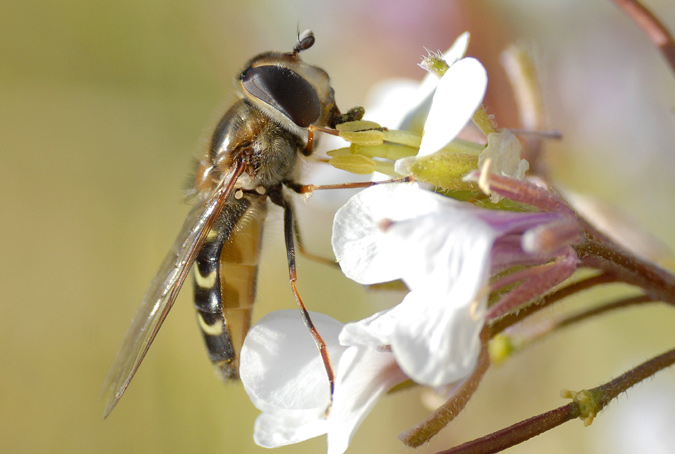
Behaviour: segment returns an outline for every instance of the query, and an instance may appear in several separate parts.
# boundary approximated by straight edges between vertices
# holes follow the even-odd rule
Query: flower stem
[[[579,410],[578,406],[573,402],[566,405],[520,422],[509,427],[472,441],[463,444],[450,449],[438,452],[437,454],[485,454],[498,452],[523,442],[531,438],[556,427],[579,416]]]
[[[487,346],[488,330],[484,330],[481,336],[483,342],[481,351],[477,365],[473,372],[462,384],[449,400],[435,410],[433,414],[423,422],[403,433],[399,435],[399,439],[405,444],[410,447],[418,447],[427,442],[455,418],[464,408],[477,389],[484,375],[488,370],[490,363]]]
[[[491,338],[503,331],[507,328],[521,321],[536,312],[554,303],[574,294],[593,287],[597,285],[611,282],[616,279],[606,272],[602,274],[583,279],[546,295],[538,301],[522,308],[519,311],[510,313],[490,323]]]
[[[616,5],[627,13],[633,20],[646,34],[650,40],[660,51],[673,72],[675,73],[675,41],[672,36],[666,28],[646,7],[636,0],[612,0]]]
[[[486,137],[490,134],[498,132],[497,127],[493,119],[485,110],[483,106],[480,106],[474,115],[472,119],[473,123],[477,126]]]
[[[675,306],[675,276],[666,270],[653,263],[642,259],[624,250],[599,234],[588,224],[585,229],[587,233],[587,240],[575,247],[582,265],[604,270],[615,275],[617,280],[639,287],[656,300],[662,301]]]
[[[673,349],[642,363],[642,364],[605,384],[590,390],[590,391],[599,395],[599,407],[597,411],[601,410],[610,402],[620,394],[624,392],[636,384],[654,375],[658,372],[674,364],[675,362],[675,349]]]
[[[558,330],[613,311],[639,305],[654,303],[656,302],[648,295],[639,295],[613,301],[599,305],[595,307],[569,315],[550,320],[546,320],[538,323],[533,327],[504,336],[503,341],[491,342],[491,348],[506,346],[506,349],[496,350],[496,358],[501,361],[515,352],[519,352],[549,336]],[[495,357],[492,362],[496,362]]]
[[[648,295],[639,295],[632,297],[624,298],[604,304],[598,306],[554,321],[551,326],[551,330],[566,327],[593,317],[596,317],[605,313],[633,306],[656,302]]]
[[[566,405],[528,419],[496,432],[453,448],[436,454],[484,454],[498,452],[520,443],[578,417],[583,418],[587,426],[593,419],[608,403],[634,385],[640,382],[675,363],[675,348],[642,364],[605,384],[592,389],[578,392],[563,392],[568,396],[573,398],[572,402]]]

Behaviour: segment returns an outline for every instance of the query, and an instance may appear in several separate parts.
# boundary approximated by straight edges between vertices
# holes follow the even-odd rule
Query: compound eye
[[[321,105],[317,93],[308,81],[293,71],[283,67],[270,65],[250,68],[242,74],[241,81],[244,89],[251,95],[259,99],[279,111],[300,127],[307,127],[314,123],[320,117]]]

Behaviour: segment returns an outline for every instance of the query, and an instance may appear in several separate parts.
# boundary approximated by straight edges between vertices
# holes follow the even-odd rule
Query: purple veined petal
[[[466,125],[482,102],[487,86],[487,74],[485,68],[478,60],[471,58],[463,58],[450,67],[441,79],[434,95],[431,108],[425,124],[423,137],[418,156],[420,157],[432,154],[448,144]]]
[[[341,454],[345,452],[354,433],[358,427],[379,400],[387,391],[408,378],[401,370],[395,360],[394,355],[390,352],[380,352],[370,348],[358,347],[351,347],[342,355],[338,368],[333,407],[328,418],[329,425],[328,432],[328,454]]]
[[[441,295],[431,292],[414,291],[408,294],[402,303],[394,309],[398,311],[399,321],[393,334],[391,348],[401,369],[415,381],[421,384],[435,387],[449,384],[465,378],[474,370],[480,350],[480,342],[479,335],[484,323],[487,300],[487,294],[480,296],[475,300],[457,304],[451,295]]]
[[[442,197],[421,189],[415,184],[384,184],[368,188],[355,195],[342,207],[336,213],[333,225],[332,242],[333,250],[344,274],[359,283],[370,284],[393,281],[400,278],[400,251],[391,246],[383,231],[382,221],[398,221],[411,218],[437,210]]]
[[[566,213],[554,212],[513,212],[481,209],[474,211],[475,215],[491,226],[491,228],[497,232],[501,236],[508,234],[522,234],[528,230],[538,226],[562,221],[571,218]]]
[[[262,318],[248,333],[241,352],[240,376],[245,389],[255,406],[264,412],[257,422],[254,438],[264,446],[279,446],[283,444],[294,443],[326,432],[320,421],[325,419],[325,411],[330,401],[330,391],[323,364],[316,348],[297,310],[285,310],[271,313]],[[312,319],[327,345],[332,361],[337,362],[345,349],[338,344],[338,336],[343,324],[321,313],[311,313]]]

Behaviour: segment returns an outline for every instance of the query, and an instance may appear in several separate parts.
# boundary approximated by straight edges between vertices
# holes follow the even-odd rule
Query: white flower
[[[354,432],[382,395],[397,384],[407,379],[396,363],[392,354],[361,346],[344,347],[338,344],[338,336],[343,324],[323,314],[311,313],[312,320],[326,343],[336,374],[333,402],[330,412],[326,414],[330,401],[330,392],[325,370],[317,350],[296,309],[272,312],[259,321],[247,335],[241,354],[240,376],[243,384],[253,403],[263,412],[256,421],[254,439],[258,445],[270,448],[299,442],[327,433],[328,454],[340,454],[345,451]]]
[[[479,334],[484,325],[489,287],[488,278],[494,271],[521,264],[545,263],[563,246],[554,244],[547,250],[526,249],[526,239],[546,226],[555,226],[566,220],[565,215],[557,213],[519,213],[485,210],[422,189],[414,184],[391,184],[371,187],[355,195],[337,213],[334,220],[332,243],[335,254],[345,275],[362,284],[372,284],[401,279],[410,291],[399,305],[358,322],[346,325],[339,338],[342,345],[369,345],[375,348],[389,346],[402,370],[416,382],[431,386],[445,385],[463,379],[473,371],[480,351]]]
[[[496,234],[488,224],[471,215],[471,210],[462,210],[457,202],[421,189],[415,185],[398,184],[374,186],[357,194],[336,214],[333,230],[333,248],[344,274],[359,283],[370,284],[402,279],[411,291],[398,306],[346,327],[340,338],[343,344],[368,343],[374,346],[389,345],[401,367],[416,382],[432,386],[447,384],[466,377],[474,368],[480,348],[478,334],[483,327],[487,293],[482,290],[486,287],[490,269],[490,253]],[[383,231],[382,221],[392,223]]]

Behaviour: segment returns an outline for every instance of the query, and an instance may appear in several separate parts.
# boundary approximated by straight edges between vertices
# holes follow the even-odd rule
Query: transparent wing
[[[104,384],[103,392],[107,397],[104,419],[112,411],[125,391],[147,352],[167,314],[171,308],[210,229],[229,197],[239,176],[243,173],[244,164],[237,161],[216,188],[212,197],[204,204],[200,204],[191,210],[172,248],[164,260],[159,270],[151,282],[132,321]]]

